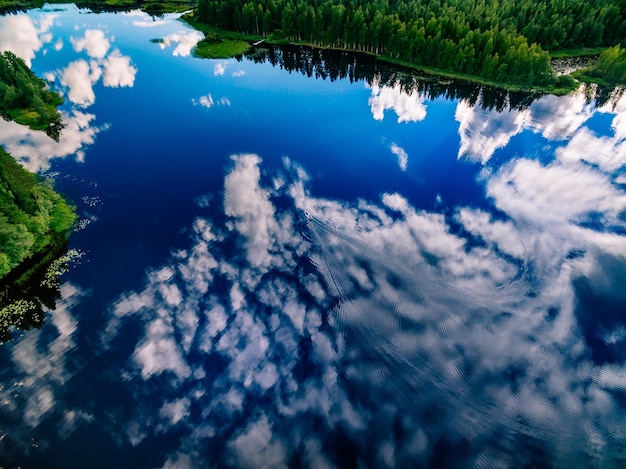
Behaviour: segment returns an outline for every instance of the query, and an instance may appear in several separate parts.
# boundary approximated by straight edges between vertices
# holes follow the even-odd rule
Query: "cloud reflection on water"
[[[137,18],[132,21],[133,26],[144,28],[157,27],[167,24],[169,22],[168,19],[158,18],[138,9],[127,12],[121,13],[125,16],[133,18]],[[171,17],[176,17],[176,15],[167,15]]]
[[[397,156],[398,160],[398,165],[402,171],[406,171],[408,163],[408,155],[406,151],[401,147],[394,143],[389,147],[392,153]]]
[[[213,97],[209,92],[209,94],[201,96],[197,99],[192,99],[192,103],[195,105],[199,105],[208,109],[212,108],[215,106],[230,106],[231,104],[230,100],[226,97],[223,97],[217,100],[216,101]]]
[[[12,383],[4,382],[0,389],[0,417],[4,425],[0,433],[0,438],[4,454],[2,458],[8,457],[14,452],[25,455],[29,450],[28,446],[47,445],[47,441],[32,438],[33,432],[41,423],[49,419],[58,422],[59,433],[63,438],[72,433],[82,421],[91,421],[92,417],[87,410],[70,408],[64,401],[65,387],[76,371],[76,367],[72,360],[73,353],[76,347],[76,334],[78,323],[71,310],[82,300],[86,293],[76,286],[66,283],[61,288],[62,299],[57,302],[54,312],[50,313],[49,324],[45,331],[35,330],[30,332],[12,348],[9,360],[13,370]]]
[[[286,159],[284,173],[269,178],[258,155],[234,155],[233,168],[225,178],[223,208],[227,220],[220,225],[205,217],[195,220],[192,247],[174,254],[169,264],[150,273],[144,290],[123,295],[113,306],[114,315],[103,339],[107,347],[116,345],[115,334],[129,318],[138,315],[146,325],[128,362],[128,386],[145,396],[127,426],[134,429],[133,445],[169,428],[186,429],[179,448],[168,460],[197,464],[207,457],[200,448],[217,444],[227,451],[209,456],[231,466],[252,467],[262,461],[276,468],[298,461],[306,466],[332,467],[349,457],[380,468],[432,463],[453,453],[456,463],[467,465],[569,464],[585,457],[610,466],[625,426],[614,390],[623,389],[624,362],[604,364],[590,360],[590,344],[581,325],[577,281],[603,266],[602,256],[612,256],[623,268],[626,245],[623,235],[580,225],[590,213],[600,212],[613,221],[625,202],[622,194],[586,166],[562,168],[559,161],[546,166],[521,158],[487,176],[487,193],[507,216],[502,221],[476,208],[458,208],[451,217],[416,209],[399,194],[385,194],[379,204],[363,201],[353,204],[312,197],[306,189],[307,174]],[[548,191],[541,181],[556,181],[570,179],[581,198],[575,211],[568,191]],[[278,210],[277,200],[290,198],[293,209]],[[315,217],[309,222],[294,208],[308,210]],[[619,328],[606,341],[624,341]],[[452,229],[452,221],[464,229]]]
[[[61,157],[74,156],[78,162],[84,160],[84,149],[94,142],[95,136],[107,126],[93,126],[95,115],[76,110],[69,114],[64,114],[63,121],[65,126],[61,134],[58,143],[42,132],[32,130],[27,127],[14,122],[0,121],[0,140],[7,151],[30,171],[37,172],[47,170],[50,166],[50,160]]]
[[[129,56],[124,56],[117,50],[115,50],[106,58],[103,64],[104,73],[103,80],[104,87],[130,87],[134,86],[134,82],[137,71],[135,67],[131,65],[131,60]]]
[[[68,87],[68,99],[73,103],[83,107],[87,107],[94,104],[96,98],[93,87],[101,78],[105,87],[133,87],[138,68],[132,66],[130,57],[121,54],[116,48],[107,55],[108,45],[108,40],[105,46],[90,44],[84,46],[92,49],[87,49],[87,54],[91,57],[96,57],[89,60],[80,59],[72,62],[62,71],[60,81],[61,85]],[[76,50],[82,50],[82,46]]]
[[[101,78],[102,71],[98,63],[92,60],[89,64],[86,60],[78,60],[71,63],[65,68],[61,77],[60,83],[69,88],[68,98],[71,102],[83,107],[87,107],[91,105],[95,102],[95,94],[92,86]]]
[[[408,122],[418,122],[424,120],[426,116],[426,105],[424,104],[425,98],[420,94],[418,90],[414,90],[409,93],[405,92],[401,85],[398,83],[392,87],[373,83],[371,86],[371,96],[368,101],[374,120],[383,120],[385,111],[392,110],[397,114],[397,123]]]
[[[71,42],[75,51],[78,52],[85,50],[88,56],[95,59],[103,59],[108,51],[110,46],[110,40],[105,36],[104,31],[96,29],[92,30],[90,29],[85,31],[84,37],[80,38],[70,38],[70,42]]]
[[[193,30],[194,31],[187,32],[175,33],[165,36],[160,43],[161,50],[174,44],[177,46],[173,50],[172,55],[185,57],[190,55],[193,49],[199,41],[203,39],[204,36],[199,31]]]
[[[36,52],[40,50],[44,44],[51,41],[51,37],[49,31],[58,15],[54,14],[50,14],[42,15],[36,22],[28,16],[23,14],[17,15],[5,15],[0,17],[0,51],[10,50],[20,57],[30,66]]]
[[[515,109],[504,113],[493,109],[483,109],[478,102],[473,106],[464,101],[459,101],[455,114],[455,119],[460,123],[459,132],[461,143],[458,156],[475,160],[485,163],[491,159],[496,150],[504,148],[509,142],[511,138],[525,130],[529,130],[540,134],[548,140],[559,140],[564,141],[570,139],[593,114],[595,110],[582,89],[567,96],[561,97],[551,95],[543,97],[535,101],[526,109],[521,110]]]

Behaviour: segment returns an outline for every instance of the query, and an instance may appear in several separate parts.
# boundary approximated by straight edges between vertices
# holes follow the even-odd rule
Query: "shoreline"
[[[314,44],[303,41],[296,42],[270,36],[259,36],[220,29],[220,28],[196,21],[193,13],[188,13],[181,16],[180,20],[207,36],[212,36],[211,40],[204,39],[198,43],[210,44],[231,41],[246,42],[250,46],[248,50],[254,47],[253,43],[263,41],[260,46],[267,45],[274,46],[289,45],[324,50],[329,50],[362,54],[370,56],[383,63],[404,68],[412,71],[424,73],[436,78],[463,81],[499,89],[509,92],[524,92],[536,94],[550,94],[560,96],[566,95],[576,90],[585,80],[572,80],[564,86],[542,87],[531,87],[492,81],[479,76],[456,72],[452,72],[426,66],[413,64],[384,55],[354,49],[326,46]],[[584,50],[578,49],[570,51],[558,51],[558,58],[562,59],[597,55],[602,49]],[[226,58],[235,57],[247,51],[239,52],[228,57],[223,56],[213,57],[202,54],[196,56],[206,58]]]

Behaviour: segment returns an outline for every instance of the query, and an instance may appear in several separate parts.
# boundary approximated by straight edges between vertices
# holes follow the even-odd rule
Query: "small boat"
[[[309,221],[313,220],[312,219],[312,217],[310,213],[306,210],[304,212],[305,218]]]

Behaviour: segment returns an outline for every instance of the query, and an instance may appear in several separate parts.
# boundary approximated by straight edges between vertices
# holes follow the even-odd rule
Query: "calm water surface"
[[[465,99],[449,88],[439,97],[425,84],[408,87],[404,75],[379,75],[343,56],[343,65],[319,67],[309,54],[258,51],[254,58],[206,61],[189,56],[200,35],[172,16],[155,20],[141,13],[93,14],[68,5],[0,18],[0,49],[14,50],[65,94],[64,119],[67,125],[59,142],[10,122],[0,122],[0,142],[27,167],[55,178],[56,186],[77,205],[81,220],[69,244],[84,255],[63,280],[56,309],[47,312],[43,328],[22,332],[0,347],[0,464],[9,467],[171,468],[176,467],[623,467],[626,457],[626,101],[615,95],[599,104],[582,91],[566,97],[510,98],[530,106],[508,106],[486,95]]]

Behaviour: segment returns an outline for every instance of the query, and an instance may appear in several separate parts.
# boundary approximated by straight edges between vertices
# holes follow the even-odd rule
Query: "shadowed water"
[[[424,82],[356,56],[287,48],[257,51],[238,60],[200,60],[189,55],[200,36],[173,17],[151,18],[141,13],[95,14],[65,6],[0,18],[0,48],[16,50],[65,94],[63,133],[57,142],[9,122],[0,122],[0,142],[30,169],[46,172],[77,206],[81,220],[68,246],[83,253],[80,263],[63,276],[55,309],[47,304],[41,329],[17,332],[0,349],[0,465],[7,467],[459,467],[622,467],[625,461],[626,273],[626,102],[618,92],[583,90],[566,97],[512,96],[470,85]]]

